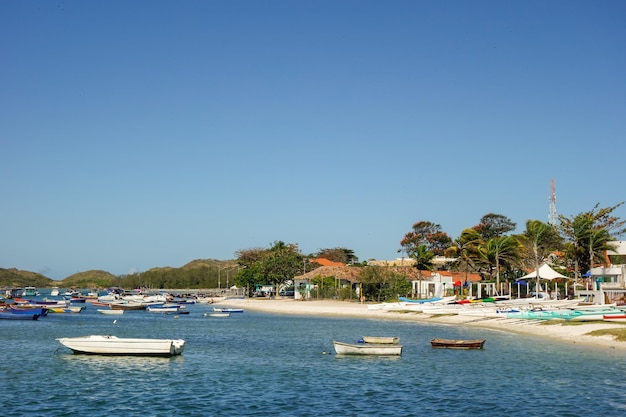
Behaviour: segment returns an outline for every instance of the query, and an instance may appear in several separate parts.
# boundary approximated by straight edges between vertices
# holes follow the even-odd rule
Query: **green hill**
[[[140,273],[121,276],[117,276],[102,270],[92,270],[76,273],[60,281],[56,281],[34,272],[18,270],[14,268],[6,269],[0,268],[0,287],[15,287],[34,286],[38,288],[57,286],[63,288],[104,288],[117,286],[125,288],[132,288],[144,286],[155,288],[202,288],[217,287],[220,272],[224,275],[224,270],[236,266],[236,262],[232,260],[225,261],[212,259],[196,259],[180,267],[156,267]]]
[[[34,286],[39,288],[55,286],[57,281],[48,278],[41,274],[33,272],[20,270],[13,268],[5,269],[0,267],[0,287],[15,287]]]

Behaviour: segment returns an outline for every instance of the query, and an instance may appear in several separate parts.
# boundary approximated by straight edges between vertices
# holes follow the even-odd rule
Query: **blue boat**
[[[35,313],[31,313],[19,314],[8,311],[4,310],[6,311],[0,311],[0,319],[19,320],[37,320],[40,316],[41,315]]]
[[[17,307],[13,305],[10,305],[10,311],[14,314],[37,314],[40,316],[46,316],[48,311],[46,307]]]

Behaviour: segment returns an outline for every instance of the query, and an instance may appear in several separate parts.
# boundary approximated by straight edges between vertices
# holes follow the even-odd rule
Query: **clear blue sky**
[[[179,267],[197,258],[234,259],[236,250],[268,246],[276,240],[297,244],[305,255],[332,246],[351,248],[360,259],[396,259],[400,240],[415,222],[425,220],[440,224],[453,239],[490,211],[512,218],[521,233],[528,219],[548,220],[550,181],[555,178],[558,213],[568,216],[625,201],[626,94],[626,1],[401,1],[256,1],[75,1],[0,1],[0,193],[0,267],[36,271],[57,280],[93,268],[120,274],[163,266]],[[626,219],[624,206],[614,213]]]

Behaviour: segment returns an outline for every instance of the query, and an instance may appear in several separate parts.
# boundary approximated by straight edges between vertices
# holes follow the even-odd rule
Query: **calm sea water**
[[[469,416],[621,416],[626,414],[626,355],[620,351],[557,343],[538,338],[480,329],[382,320],[283,316],[249,311],[223,319],[202,317],[211,307],[201,304],[188,306],[190,315],[173,316],[144,312],[129,312],[117,317],[98,314],[95,307],[89,305],[81,314],[52,314],[33,322],[0,320],[2,339],[2,408],[17,416],[345,416]],[[121,337],[182,338],[187,342],[183,355],[172,358],[99,357],[73,354],[54,338],[110,333]],[[364,335],[399,336],[405,348],[400,358],[340,357],[333,353],[332,340],[355,341]],[[432,337],[453,338],[486,338],[485,350],[480,351],[433,350],[428,342]]]

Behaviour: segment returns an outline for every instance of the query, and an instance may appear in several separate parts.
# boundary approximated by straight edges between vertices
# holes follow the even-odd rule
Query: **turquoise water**
[[[626,414],[626,352],[571,344],[560,344],[538,338],[482,329],[369,319],[294,317],[247,311],[225,319],[202,317],[211,307],[201,304],[188,306],[191,314],[178,316],[132,311],[120,316],[99,315],[94,307],[90,304],[81,314],[51,314],[36,321],[0,320],[2,339],[2,403],[11,415],[24,416],[342,416],[469,416],[620,416]],[[111,334],[123,337],[183,338],[187,342],[183,355],[171,358],[106,357],[74,355],[54,339],[91,334]],[[404,347],[403,355],[397,358],[373,357],[338,357],[333,353],[332,340],[355,341],[364,335],[399,336]],[[433,350],[428,342],[432,337],[453,338],[486,338],[485,350],[480,351]]]

